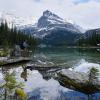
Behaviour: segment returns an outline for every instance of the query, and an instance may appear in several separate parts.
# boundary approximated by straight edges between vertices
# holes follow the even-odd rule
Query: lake
[[[26,77],[23,77],[22,74],[24,71],[21,65],[17,67],[2,68],[0,70],[0,82],[3,82],[3,78],[4,74],[6,74],[7,71],[11,73],[14,72],[15,74],[16,80],[19,82],[23,82],[24,84],[24,90],[28,95],[28,100],[87,100],[87,96],[85,94],[72,90],[69,89],[61,86],[58,81],[54,79],[51,76],[49,79],[45,80],[40,72],[36,70],[27,70],[27,74]],[[87,66],[100,66],[100,49],[88,49],[70,48],[66,48],[59,47],[55,48],[37,48],[34,55],[32,63],[38,66],[43,66],[47,67],[48,66],[64,66],[67,68],[74,68],[80,66],[84,67],[83,68]],[[100,93],[97,93],[92,95],[93,100],[100,100]]]
[[[40,59],[37,60],[40,60],[41,58],[41,61],[44,61],[45,59],[45,62],[52,62],[52,64],[57,65],[63,65],[67,67],[74,67],[74,66],[82,61],[84,61],[84,60],[88,62],[96,63],[100,63],[100,49],[88,49],[82,48],[84,49],[76,48],[77,49],[73,48],[64,48],[59,47],[55,48],[40,48],[36,50],[35,55],[40,58]]]

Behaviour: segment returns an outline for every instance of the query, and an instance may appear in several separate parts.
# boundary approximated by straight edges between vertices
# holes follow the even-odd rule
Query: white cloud
[[[83,26],[83,27],[88,28],[100,28],[100,11],[99,13],[100,9],[100,3],[96,2],[93,0],[90,1],[86,3],[82,3],[75,6],[73,6],[72,10],[71,8],[71,13],[69,14],[72,20],[73,18],[75,21],[76,22]]]
[[[83,1],[87,1],[85,0],[77,0],[80,3],[76,4],[75,3],[76,0],[4,0],[0,0],[0,12],[8,12],[18,15],[16,16],[31,17],[33,16],[33,19],[36,20],[41,16],[43,11],[48,9],[52,11],[65,19],[70,19],[74,21],[78,24],[85,28],[96,28],[100,27],[100,2],[97,2],[100,0],[87,0],[89,2],[84,2],[83,4]]]

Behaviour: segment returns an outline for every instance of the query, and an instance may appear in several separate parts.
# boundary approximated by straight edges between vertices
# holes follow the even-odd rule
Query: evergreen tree
[[[3,46],[7,46],[11,47],[15,45],[16,44],[20,44],[25,41],[27,41],[30,46],[30,47],[34,48],[32,47],[36,46],[36,40],[33,36],[26,34],[25,33],[20,31],[19,29],[18,31],[16,27],[10,29],[8,26],[6,20],[5,23],[1,23],[0,28],[0,46],[5,47]]]
[[[89,83],[92,84],[96,84],[94,83],[98,81],[97,75],[98,77],[98,71],[99,73],[98,69],[97,69],[93,67],[93,68],[90,69],[89,76]]]
[[[84,38],[84,36],[79,39],[78,41],[78,45],[81,46],[97,46],[97,44],[100,44],[100,34],[97,33],[96,30],[93,30],[91,33],[91,34]]]

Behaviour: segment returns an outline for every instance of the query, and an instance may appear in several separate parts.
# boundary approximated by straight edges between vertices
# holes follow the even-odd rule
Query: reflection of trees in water
[[[0,93],[1,99],[0,100],[26,100],[26,94],[24,93],[23,86],[24,86],[23,83],[19,82],[18,83],[15,76],[15,72],[14,71],[12,72],[9,70],[12,69],[11,67],[7,68],[6,67],[2,67],[2,72],[4,81],[0,86]]]
[[[12,69],[14,68],[18,68],[20,66],[18,65],[12,65],[14,66],[10,65],[9,66],[5,66],[1,67],[2,72],[4,75]],[[24,64],[19,65],[22,67],[23,71],[21,74],[21,78],[23,78],[26,82],[27,80],[27,71],[25,66],[27,65]]]
[[[23,78],[25,82],[26,80],[27,82],[27,69],[24,69],[22,73],[21,74],[21,78]]]

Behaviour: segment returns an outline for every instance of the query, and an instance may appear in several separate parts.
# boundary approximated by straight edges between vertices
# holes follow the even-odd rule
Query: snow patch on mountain
[[[38,33],[37,32],[42,32],[42,36],[41,33],[39,33],[39,34],[38,38],[40,36],[41,39],[42,37],[47,35],[50,34],[48,31],[60,29],[62,29],[74,32],[83,33],[85,32],[80,26],[76,25],[73,21],[68,19],[67,21],[61,18],[55,14],[47,10],[43,12],[43,14],[38,21],[37,26],[38,27],[36,34],[38,35]],[[45,35],[43,35],[43,31],[46,31],[46,33],[44,32]]]
[[[21,27],[27,25],[32,25],[33,23],[33,18],[28,18],[18,17],[12,14],[8,13],[0,13],[0,22],[5,22],[5,20],[8,24],[8,25],[10,28],[16,26],[17,27]]]
[[[79,33],[80,34],[85,32],[81,27],[76,24],[70,19],[66,19],[66,20],[62,18],[61,18],[57,15],[48,10],[44,11],[42,16],[39,18],[38,22],[34,24],[34,22],[33,18],[26,18],[14,16],[13,14],[5,13],[0,13],[0,22],[4,22],[7,21],[8,25],[10,28],[16,26],[17,28],[18,29],[19,29],[38,38],[42,39],[48,35],[50,35],[52,32],[53,31],[65,30],[67,32],[69,31],[75,34]]]

